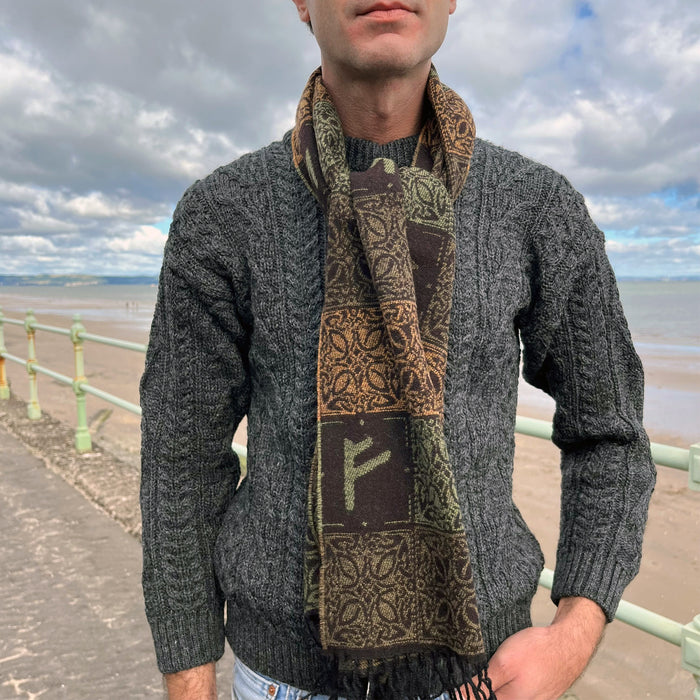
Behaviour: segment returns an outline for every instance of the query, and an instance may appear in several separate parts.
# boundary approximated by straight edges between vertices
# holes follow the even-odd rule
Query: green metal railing
[[[700,700],[700,614],[686,625],[623,600],[619,605],[616,615],[616,619],[681,648],[681,662],[683,668],[693,674],[697,685],[693,695],[694,700]],[[700,443],[692,445],[687,450],[658,443],[651,443],[651,451],[654,462],[658,465],[688,472],[688,488],[694,491],[700,491]],[[553,427],[551,422],[519,416],[516,419],[516,433],[548,440],[552,439]],[[538,583],[545,588],[552,590],[554,571],[544,568]]]
[[[86,403],[86,395],[91,394],[140,416],[141,410],[139,406],[90,385],[85,376],[84,368],[83,345],[86,340],[142,353],[146,353],[146,345],[100,336],[88,333],[82,323],[79,315],[74,315],[72,326],[68,329],[38,323],[32,309],[28,310],[24,320],[5,318],[0,308],[0,398],[8,398],[9,394],[4,361],[9,360],[26,366],[29,378],[29,390],[28,415],[30,419],[40,419],[41,409],[39,401],[37,375],[42,374],[50,377],[60,383],[71,386],[75,394],[77,406],[77,426],[75,434],[75,447],[78,452],[88,452],[93,448],[87,422]],[[37,330],[69,337],[72,343],[74,352],[74,376],[70,377],[59,373],[39,364],[36,354],[36,334]],[[26,360],[6,352],[4,341],[4,324],[23,326],[27,335],[28,347],[28,356]]]
[[[89,384],[84,369],[83,344],[87,341],[145,354],[147,345],[88,333],[81,321],[80,315],[74,315],[71,328],[62,328],[38,323],[32,309],[27,311],[24,320],[5,317],[0,307],[0,399],[8,399],[10,394],[5,365],[5,359],[25,366],[29,377],[29,398],[27,409],[29,418],[34,420],[41,418],[41,409],[39,401],[37,375],[41,374],[50,377],[58,382],[72,387],[76,398],[77,410],[77,425],[75,435],[75,447],[78,452],[82,453],[92,451],[92,442],[88,427],[86,407],[86,395],[90,394],[137,415],[141,416],[141,408],[137,405]],[[74,377],[59,373],[39,364],[36,355],[36,331],[42,331],[69,337],[73,345],[74,355]],[[24,327],[27,336],[28,354],[26,359],[8,353],[4,341],[4,324]],[[234,443],[234,449],[245,461],[247,454],[246,447]]]
[[[37,374],[43,374],[72,387],[76,397],[77,407],[77,426],[75,436],[75,447],[80,452],[90,451],[92,447],[86,416],[86,394],[91,394],[137,415],[141,415],[140,407],[111,394],[91,386],[84,375],[83,342],[89,341],[137,352],[146,353],[145,345],[87,333],[79,315],[75,315],[70,330],[37,323],[33,310],[28,310],[24,320],[5,318],[0,307],[0,399],[8,399],[10,394],[5,367],[5,359],[25,365],[29,376],[29,400],[27,406],[28,416],[33,420],[41,417],[37,384]],[[694,676],[697,685],[693,694],[694,700],[700,700],[700,614],[688,624],[684,624],[623,600],[620,604],[616,615],[617,619],[680,648],[682,667]],[[37,330],[68,336],[73,344],[75,368],[73,378],[53,371],[39,364],[36,355],[35,335]],[[700,444],[694,444],[688,450],[652,442],[651,447],[653,459],[659,465],[689,472],[688,488],[700,492]],[[8,353],[5,347],[3,324],[25,327],[28,343],[28,356],[26,360]],[[520,434],[551,440],[552,424],[546,421],[517,416],[515,431]],[[540,585],[551,590],[555,573],[549,569],[544,569],[539,580]],[[247,456],[246,448],[234,442],[233,449],[245,460]]]

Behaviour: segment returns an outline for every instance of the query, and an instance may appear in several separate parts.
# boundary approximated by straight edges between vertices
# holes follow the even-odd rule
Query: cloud
[[[112,230],[106,236],[92,230],[89,235],[69,234],[50,238],[24,235],[0,237],[0,258],[3,262],[2,269],[7,274],[31,274],[43,271],[48,272],[84,273],[110,275],[151,274],[158,269],[166,237],[161,231],[151,226],[141,226],[134,228],[124,226],[119,230]]]
[[[75,196],[60,202],[59,207],[68,213],[87,218],[109,218],[118,217],[124,219],[132,219],[137,216],[143,216],[143,212],[139,212],[128,199],[115,200],[108,197],[104,194],[99,192],[92,192],[84,196]]]
[[[493,141],[521,151],[564,172],[586,194],[615,191],[629,195],[649,193],[690,182],[697,189],[700,166],[700,105],[695,96],[700,93],[700,8],[689,0],[672,0],[662,5],[649,2],[589,2],[587,13],[575,12],[575,2],[541,3],[535,10],[528,4],[504,1],[488,4],[460,3],[456,18],[461,44],[450,43],[446,53],[449,76],[474,102],[479,133]]]
[[[260,126],[268,123],[268,108],[288,99],[297,99],[302,86],[298,80],[313,68],[316,61],[313,38],[298,20],[291,4],[287,7],[269,0],[242,5],[228,0],[205,0],[196,7],[183,0],[151,0],[146,5],[137,0],[124,0],[108,8],[93,1],[53,0],[50,6],[40,8],[32,3],[13,3],[4,8],[5,22],[31,46],[40,46],[43,56],[56,71],[78,84],[107,84],[146,102],[170,106],[180,119],[191,121],[206,131],[236,131],[245,147],[260,145]]]
[[[118,253],[135,253],[143,255],[162,256],[164,246],[167,237],[157,228],[152,226],[141,226],[127,235],[113,238],[106,242],[106,246],[108,250]]]
[[[221,162],[222,156],[235,157],[245,150],[235,144],[230,136],[222,132],[203,131],[198,125],[177,119],[167,107],[149,105],[134,96],[104,84],[74,84],[42,67],[40,60],[23,47],[14,45],[15,54],[0,56],[12,68],[14,77],[4,85],[4,108],[0,117],[0,128],[12,139],[0,157],[4,176],[48,186],[72,186],[80,190],[98,183],[105,189],[125,188],[137,194],[144,178],[157,188],[153,195],[160,196],[175,186],[179,190],[194,178],[204,174]],[[23,83],[34,81],[36,74],[42,77],[27,89]]]
[[[612,197],[592,197],[586,201],[594,219],[607,233],[606,249],[619,277],[677,277],[700,276],[700,196],[681,197],[675,191],[650,197],[639,196],[630,198]]]
[[[680,198],[670,191],[666,196],[658,195],[650,197],[592,197],[587,200],[588,210],[601,228],[612,231],[633,231],[638,238],[670,238],[686,235],[700,234],[700,196]]]
[[[612,240],[607,243],[606,249],[618,277],[635,277],[640,278],[700,276],[700,235],[690,238],[683,237],[658,240]]]
[[[39,255],[56,253],[57,249],[54,243],[49,239],[40,236],[32,235],[20,235],[22,236],[6,237],[8,238],[0,237],[0,253],[4,255],[14,255],[14,254],[35,256]]]
[[[158,233],[187,184],[221,164],[281,136],[292,125],[297,102],[306,78],[320,59],[314,39],[298,19],[292,6],[269,0],[244,4],[222,0],[204,0],[197,6],[183,0],[125,0],[110,4],[93,1],[54,0],[50,3],[8,2],[0,4],[0,234],[4,246],[0,269],[22,271],[23,264],[36,271],[157,271],[163,235]],[[513,0],[459,0],[445,44],[435,59],[442,78],[461,93],[474,111],[479,135],[546,163],[563,173],[585,194],[598,224],[607,232],[613,261],[619,267],[648,253],[656,269],[680,270],[679,256],[693,257],[698,235],[697,196],[700,191],[700,9],[696,1],[602,0],[524,3]],[[36,240],[49,241],[39,255]],[[17,251],[26,244],[26,258]]]
[[[525,3],[518,0],[501,0],[485,3],[474,0],[463,0],[457,4],[457,10],[452,20],[448,39],[440,54],[439,65],[446,67],[449,73],[460,77],[455,87],[462,91],[466,89],[477,95],[480,102],[493,102],[505,99],[520,87],[525,77],[549,66],[566,48],[573,21],[575,5],[574,0],[561,0],[557,2]]]
[[[68,222],[64,220],[49,216],[38,214],[34,212],[22,209],[15,209],[13,213],[16,213],[19,224],[19,229],[23,231],[31,231],[35,233],[44,234],[64,233],[73,230],[73,226]]]

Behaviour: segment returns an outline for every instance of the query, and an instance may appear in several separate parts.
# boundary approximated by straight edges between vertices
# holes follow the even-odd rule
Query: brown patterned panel
[[[322,555],[326,561],[323,573],[322,589],[338,591],[336,595],[321,595],[320,607],[321,619],[321,638],[326,648],[384,649],[394,646],[405,646],[416,642],[419,619],[414,608],[416,599],[414,546],[411,530],[395,530],[361,535],[327,535],[322,542]]]
[[[463,532],[450,535],[426,528],[418,528],[415,538],[416,548],[416,606],[421,611],[422,627],[419,634],[426,643],[445,644],[459,653],[466,655],[484,653],[480,630],[469,554]]]
[[[396,523],[406,523],[410,520],[409,504],[414,490],[412,469],[408,468],[411,462],[411,450],[409,442],[409,418],[404,414],[371,414],[360,417],[342,416],[322,421],[319,427],[322,454],[321,505],[319,517],[323,524],[324,532],[363,533],[395,527]]]
[[[344,222],[328,232],[328,248],[326,257],[324,310],[332,310],[350,306],[367,306],[376,304],[376,294],[373,287],[368,265],[355,223],[351,222]]]
[[[437,415],[443,412],[442,384],[447,351],[431,345],[424,349],[424,364],[427,368],[427,374],[410,375],[411,369],[398,361],[391,345],[410,344],[414,327],[404,322],[407,314],[416,309],[408,304],[397,304],[386,320],[392,326],[390,331],[385,324],[385,319],[379,307],[363,308],[357,307],[327,312],[323,312],[319,348],[319,407],[321,415],[354,414],[406,410],[411,399],[414,407],[421,409],[419,415]],[[410,381],[408,394],[402,395],[401,384],[402,378]]]
[[[332,190],[347,195],[350,191],[350,176],[345,159],[345,143],[344,136],[338,115],[322,83],[319,83],[319,98],[314,105],[313,122],[323,175],[327,182],[333,183]]]
[[[320,595],[321,640],[327,649],[381,650],[383,654],[416,652],[431,646],[447,646],[462,654],[480,654],[484,652],[476,609],[470,602],[474,595],[469,554],[460,535],[447,536],[421,528],[408,528],[361,535],[328,534],[322,541],[322,550],[325,561],[322,590],[336,590],[338,595]]]
[[[445,231],[449,231],[453,228],[454,218],[454,210],[447,191],[443,188],[436,188],[434,183],[435,179],[431,174],[424,170],[416,168],[406,168],[401,171],[401,180],[404,196],[404,205],[406,218],[416,224],[431,228],[445,236]]]
[[[467,177],[475,139],[475,130],[472,115],[458,95],[449,88],[440,83],[437,73],[433,67],[428,81],[427,90],[434,112],[441,117],[436,120],[439,131],[441,146],[441,150],[445,157],[446,185],[453,202],[463,187]],[[433,169],[433,174],[437,174]]]

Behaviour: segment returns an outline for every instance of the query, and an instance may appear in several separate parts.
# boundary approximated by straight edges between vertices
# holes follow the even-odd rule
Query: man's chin
[[[382,37],[370,42],[359,51],[355,67],[360,72],[379,75],[404,75],[414,70],[425,62],[416,51],[415,45],[402,41],[397,41],[393,38],[386,40]]]

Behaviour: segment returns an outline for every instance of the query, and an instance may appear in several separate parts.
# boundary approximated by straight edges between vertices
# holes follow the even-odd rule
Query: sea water
[[[157,291],[157,285],[97,285],[53,286],[48,285],[24,286],[0,286],[0,304],[6,316],[19,317],[18,310],[25,311],[32,308],[40,324],[42,313],[65,317],[70,320],[74,314],[80,314],[82,322],[87,326],[90,321],[102,321],[144,332],[145,338],[150,326],[155,306]]]
[[[700,281],[678,282],[621,282],[620,287],[621,298],[636,348],[643,362],[646,377],[645,392],[645,423],[653,439],[657,432],[664,438],[684,447],[700,441]]]
[[[684,352],[700,353],[700,281],[665,281],[643,282],[621,281],[619,285],[620,295],[628,322],[637,346],[656,347],[668,347],[672,350],[674,346],[682,346]]]
[[[700,441],[700,306],[700,281],[620,281],[619,286],[620,296],[636,350],[642,360],[646,377],[645,385],[644,422],[652,439],[668,441],[678,446],[685,446]],[[520,381],[520,414],[551,419],[555,403],[546,395]]]

